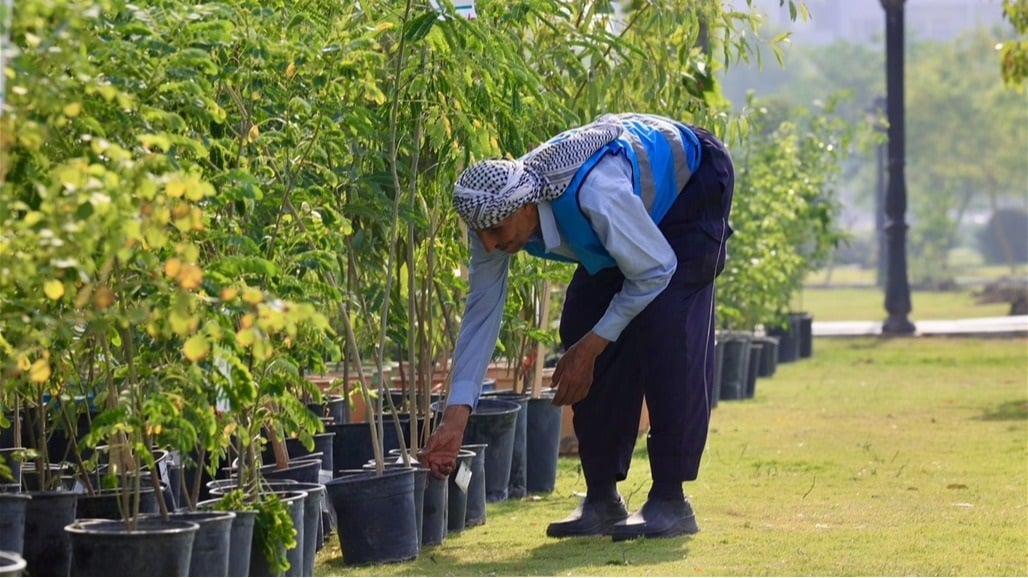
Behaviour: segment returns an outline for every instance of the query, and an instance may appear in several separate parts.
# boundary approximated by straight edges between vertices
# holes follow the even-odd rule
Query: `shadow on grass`
[[[983,415],[977,419],[984,421],[1023,421],[1028,420],[1028,399],[1020,399],[1002,403],[992,408],[986,409]]]
[[[651,565],[662,565],[672,562],[686,560],[688,553],[689,536],[663,539],[644,539],[614,543],[608,538],[586,538],[552,539],[532,549],[527,557],[508,560],[493,560],[469,563],[447,555],[426,551],[422,553],[441,568],[445,568],[448,575],[463,576],[547,576],[587,574],[596,574],[591,570],[596,567],[608,567],[602,574],[620,576],[638,576],[648,574],[642,570]],[[615,568],[621,568],[624,572],[618,572]]]

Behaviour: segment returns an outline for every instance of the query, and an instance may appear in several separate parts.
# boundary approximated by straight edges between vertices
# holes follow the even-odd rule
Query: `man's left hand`
[[[586,397],[592,384],[595,360],[610,342],[591,331],[569,348],[558,362],[552,377],[552,383],[558,390],[552,403],[558,406],[574,404]]]
[[[452,405],[446,407],[441,421],[420,452],[419,457],[423,465],[429,468],[431,474],[434,478],[442,480],[447,478],[454,470],[471,410],[470,406],[462,405]]]

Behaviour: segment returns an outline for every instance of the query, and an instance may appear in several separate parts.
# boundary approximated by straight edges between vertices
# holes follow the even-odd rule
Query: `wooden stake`
[[[546,345],[540,341],[536,346],[535,362],[533,368],[533,373],[531,391],[531,397],[537,399],[541,397],[542,380],[545,361]],[[545,280],[542,285],[542,291],[540,307],[539,329],[544,331],[548,328],[551,288],[551,281]]]

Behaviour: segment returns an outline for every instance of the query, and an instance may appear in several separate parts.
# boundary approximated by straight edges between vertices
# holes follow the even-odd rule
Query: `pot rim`
[[[78,520],[65,526],[64,530],[70,534],[112,536],[126,536],[150,534],[155,533],[154,528],[144,529],[131,529],[127,527],[124,521],[103,519]],[[177,534],[193,532],[199,530],[199,524],[184,520],[166,520],[159,518],[141,518],[137,520],[138,523],[150,525],[160,525],[155,532],[160,534]],[[103,529],[98,526],[105,526]]]

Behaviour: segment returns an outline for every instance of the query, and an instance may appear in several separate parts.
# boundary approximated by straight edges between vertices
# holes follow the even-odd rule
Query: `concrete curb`
[[[911,319],[915,326],[915,336],[1028,336],[1028,315],[964,319],[954,320],[921,320]],[[824,322],[812,321],[812,332],[815,337],[873,336],[882,334],[882,321],[850,321]]]

